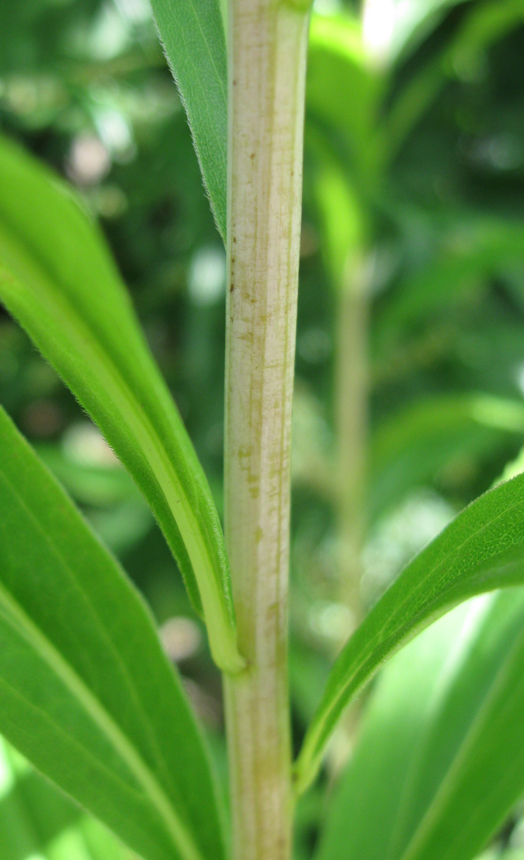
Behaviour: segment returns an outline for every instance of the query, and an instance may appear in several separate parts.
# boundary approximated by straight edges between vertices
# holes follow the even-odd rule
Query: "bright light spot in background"
[[[524,394],[524,363],[518,366],[516,373],[516,381],[518,386],[521,393]]]
[[[516,825],[511,835],[508,847],[517,851],[524,848],[524,820],[522,817]]]
[[[209,306],[219,302],[225,291],[226,269],[225,252],[217,247],[207,247],[197,251],[191,262],[188,280],[189,296],[196,306]]]
[[[463,661],[464,653],[475,636],[480,619],[486,615],[496,595],[492,592],[475,596],[466,603],[468,611],[452,650],[448,656],[439,677],[435,691],[440,692],[446,687],[448,682],[453,682],[457,669]]]
[[[107,61],[121,54],[131,42],[129,21],[124,19],[118,9],[113,4],[105,3],[100,6],[100,11],[91,28],[86,32],[85,27],[81,28],[73,39],[74,47],[87,49],[93,60]]]
[[[318,601],[310,608],[309,615],[309,623],[312,630],[317,636],[332,643],[339,643],[347,639],[351,634],[355,628],[355,619],[353,613],[343,604],[325,601]]]
[[[363,30],[363,44],[366,52],[372,60],[378,63],[384,63],[389,57],[394,34],[396,17],[396,5],[395,0],[367,0],[364,5],[362,26]]]
[[[344,4],[339,0],[315,0],[313,8],[315,12],[326,15],[332,14],[339,13],[344,11]]]
[[[109,172],[111,165],[111,158],[108,149],[96,135],[88,133],[84,133],[76,136],[73,140],[67,161],[67,173],[70,179],[81,185],[94,185],[101,181]]]
[[[95,113],[95,122],[102,142],[111,153],[115,157],[122,160],[128,160],[134,155],[135,151],[131,127],[127,119],[122,113],[112,108],[103,106],[97,109]]]
[[[178,616],[170,619],[163,624],[160,630],[160,637],[165,650],[169,657],[174,662],[179,662],[188,659],[196,654],[201,644],[201,633],[196,623],[190,619],[182,616]]]
[[[116,456],[96,426],[87,421],[73,423],[65,432],[62,439],[62,449],[68,459],[83,466],[104,467],[119,467],[119,462]]]
[[[429,489],[421,489],[407,498],[377,525],[364,551],[363,558],[364,573],[362,583],[362,589],[366,605],[374,603],[412,558],[426,546],[454,517],[456,512],[444,499]]]
[[[115,4],[124,18],[126,18],[133,23],[147,21],[151,16],[151,9],[148,0],[115,0]]]
[[[14,782],[14,776],[11,768],[7,760],[5,752],[5,743],[0,739],[0,798],[4,797],[8,794],[12,787]]]
[[[55,856],[66,857],[70,860],[89,860],[92,856],[86,844],[81,831],[72,826],[60,833],[56,838],[51,841],[48,851],[49,855]],[[35,855],[26,860],[45,860],[39,855]]]

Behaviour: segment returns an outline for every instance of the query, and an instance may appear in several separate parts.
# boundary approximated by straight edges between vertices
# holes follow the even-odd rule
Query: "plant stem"
[[[336,461],[336,510],[338,525],[338,556],[337,599],[350,613],[350,625],[336,644],[336,652],[340,651],[349,636],[360,624],[364,615],[361,590],[362,570],[362,556],[366,531],[368,443],[368,366],[369,262],[362,251],[351,250],[340,283],[340,292],[337,307],[335,389],[337,454]],[[358,724],[359,709],[354,702],[340,722],[336,732],[337,742],[331,744],[328,764],[333,774],[337,775],[345,765],[351,753]]]
[[[362,555],[366,526],[367,453],[368,393],[367,339],[368,335],[368,292],[369,262],[361,255],[351,254],[344,274],[338,310],[337,330],[336,397],[336,417],[338,448],[337,465],[338,516],[340,549],[339,558],[339,600],[351,611],[355,627],[362,621],[362,605],[360,588],[362,568]]]
[[[269,0],[229,0],[229,111],[228,246],[229,283],[227,317],[225,483],[226,513],[226,539],[231,569],[240,649],[250,665],[246,672],[226,679],[226,705],[232,800],[234,860],[287,860],[291,850],[292,795],[287,654],[287,621],[290,487],[290,432],[294,363],[301,206],[304,94],[309,9],[304,3]]]

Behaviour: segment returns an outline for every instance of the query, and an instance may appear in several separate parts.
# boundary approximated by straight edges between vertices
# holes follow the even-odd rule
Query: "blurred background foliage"
[[[294,733],[298,743],[322,689],[330,661],[359,614],[370,607],[403,565],[461,509],[505,472],[519,471],[524,435],[524,4],[519,0],[385,3],[367,2],[362,37],[355,18],[356,4],[324,0],[313,23],[308,82],[304,206],[297,343],[292,544],[291,666]],[[206,200],[185,117],[159,45],[146,0],[19,0],[0,4],[0,128],[74,183],[101,224],[127,283],[152,348],[194,442],[221,511],[222,483],[225,255]],[[115,457],[59,380],[4,311],[0,311],[0,400],[115,553],[153,606],[167,650],[186,680],[188,691],[208,730],[222,774],[225,770],[220,680],[168,549],[145,504]],[[0,761],[0,858],[10,860],[127,857],[89,820],[78,829],[78,812],[50,793],[43,826],[21,845],[4,847],[6,803],[28,815],[41,782],[6,748]],[[321,782],[299,805],[296,857],[309,858],[323,813],[325,789],[339,758],[335,751]],[[517,813],[485,857],[524,858],[524,828]],[[341,571],[346,565],[358,581],[351,597],[341,586]],[[395,28],[383,10],[402,5],[403,16]],[[351,431],[353,447],[345,451],[344,421]]]

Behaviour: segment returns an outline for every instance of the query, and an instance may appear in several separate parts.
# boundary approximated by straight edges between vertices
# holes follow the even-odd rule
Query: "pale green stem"
[[[348,258],[341,281],[337,305],[335,381],[335,415],[337,447],[335,482],[338,535],[337,574],[337,599],[348,610],[349,624],[344,624],[342,637],[334,642],[337,653],[363,619],[361,584],[363,568],[362,559],[366,528],[368,438],[368,269],[363,254],[352,251]],[[359,714],[353,706],[340,722],[335,733],[336,740],[329,747],[328,768],[336,776],[345,765],[351,753]]]
[[[292,798],[287,654],[290,479],[290,441],[301,209],[304,98],[308,11],[304,4],[266,0],[229,0],[229,159],[228,244],[229,286],[227,318],[226,395],[226,539],[231,569],[240,650],[250,665],[245,673],[225,680],[235,860],[288,860],[291,850]]]
[[[339,543],[339,599],[351,612],[355,627],[362,619],[361,583],[362,569],[362,555],[366,526],[368,407],[368,277],[369,263],[361,256],[352,255],[345,269],[337,311],[336,392],[336,422],[338,449],[336,478],[337,482]]]

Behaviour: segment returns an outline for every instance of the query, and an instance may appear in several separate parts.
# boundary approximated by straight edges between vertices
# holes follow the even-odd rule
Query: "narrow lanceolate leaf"
[[[319,766],[324,749],[341,714],[347,704],[373,675],[381,664],[427,624],[452,606],[473,595],[524,582],[524,476],[521,475],[483,495],[457,517],[403,572],[377,604],[343,649],[332,670],[321,702],[306,736],[296,767],[297,791],[303,791],[313,778]]]
[[[151,0],[153,12],[167,59],[185,107],[205,185],[218,228],[224,241],[226,236],[227,176],[227,59],[223,19],[219,0]]]
[[[317,860],[460,860],[469,860],[477,854],[502,824],[524,792],[524,742],[522,734],[522,714],[524,707],[524,590],[515,589],[493,597],[476,598],[442,619],[396,657],[384,671],[363,722],[359,743],[332,802]]]
[[[158,520],[179,565],[195,608],[204,614],[216,663],[227,671],[236,671],[244,664],[237,652],[228,569],[220,523],[205,476],[177,411],[144,340],[123,285],[98,230],[66,187],[12,144],[0,138],[0,298],[26,330],[98,425],[141,489]]]
[[[0,732],[41,771],[108,826],[146,860],[206,860],[224,855],[213,782],[203,742],[180,684],[163,653],[150,616],[136,591],[2,411],[0,415]]]

